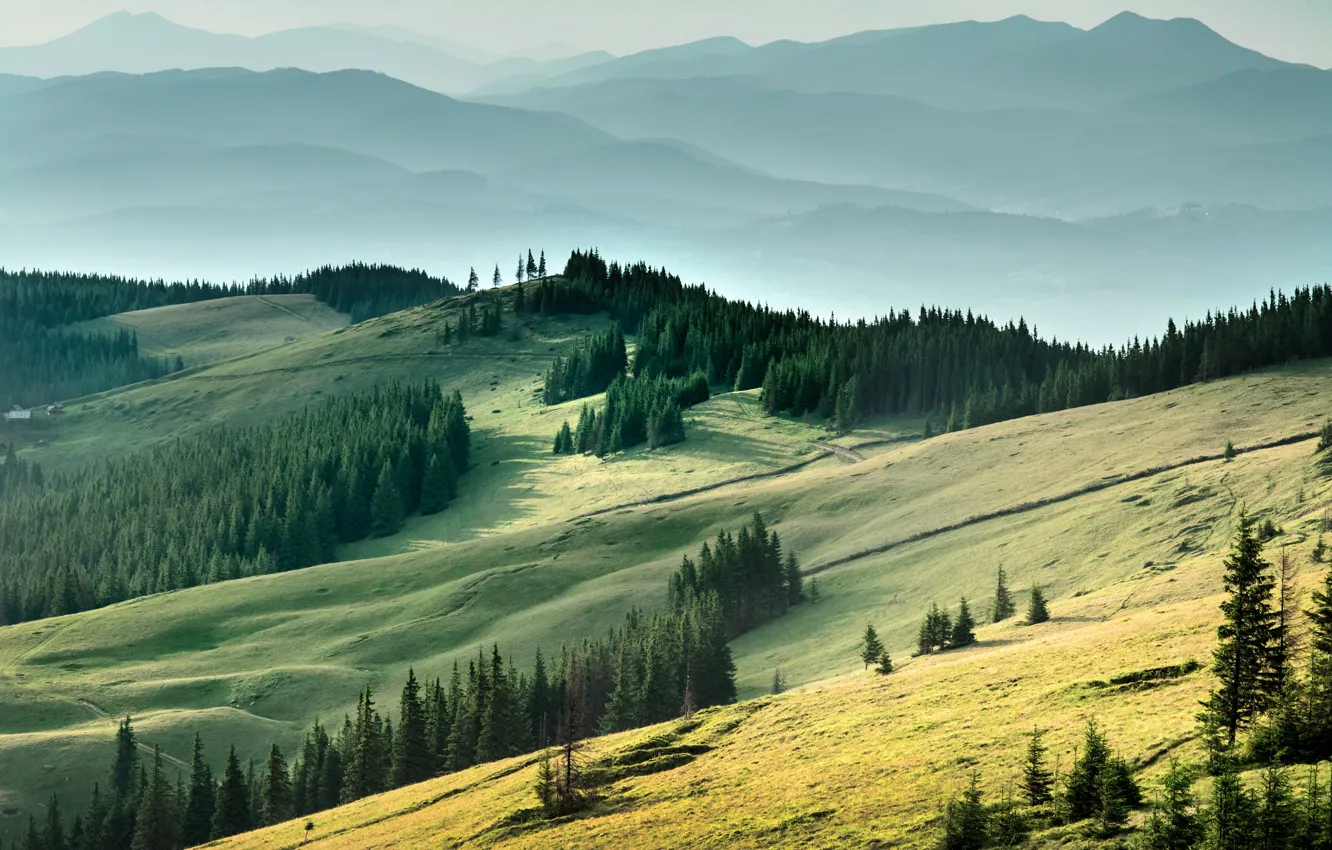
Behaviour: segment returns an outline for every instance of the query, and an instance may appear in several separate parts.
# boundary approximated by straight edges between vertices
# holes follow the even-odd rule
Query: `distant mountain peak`
[[[1184,17],[1165,19],[1150,18],[1131,11],[1123,11],[1093,28],[1088,32],[1106,34],[1135,34],[1170,31],[1175,34],[1189,32],[1219,39],[1224,39],[1200,20]]]

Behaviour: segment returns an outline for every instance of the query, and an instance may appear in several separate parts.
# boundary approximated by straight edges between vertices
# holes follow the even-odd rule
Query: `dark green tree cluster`
[[[682,612],[692,601],[712,594],[718,599],[726,631],[734,637],[783,614],[793,605],[801,601],[802,589],[798,560],[794,552],[784,553],[777,531],[769,531],[761,515],[756,513],[749,524],[742,527],[735,536],[723,528],[711,544],[704,543],[695,561],[685,556],[680,567],[669,579],[668,597],[673,611]]]
[[[17,456],[12,441],[4,446],[3,463],[0,467],[0,501],[9,496],[17,496],[25,493],[30,494],[40,492],[45,484],[45,477],[39,464],[28,462]]]
[[[0,373],[7,377],[0,389],[0,406],[44,404],[68,399],[143,380],[159,378],[186,365],[181,360],[167,361],[141,356],[133,332],[89,333],[69,328],[72,324],[123,312],[242,295],[309,293],[357,321],[456,295],[461,291],[446,279],[392,266],[355,263],[339,267],[327,266],[291,277],[256,278],[245,284],[217,285],[197,281],[167,283],[108,276],[31,271],[11,272],[0,269]]]
[[[604,392],[616,379],[625,375],[628,363],[623,333],[617,323],[601,333],[583,337],[567,358],[556,358],[546,375],[543,388],[543,403],[551,405]]]
[[[52,328],[119,313],[245,294],[245,287],[237,285],[216,285],[199,281],[181,282],[149,281],[116,276],[34,271],[10,271],[0,268],[0,317],[25,320],[46,328]]]
[[[1313,763],[1332,758],[1332,571],[1311,597],[1312,606],[1307,612],[1308,639],[1306,648],[1289,574],[1279,569],[1268,592],[1273,595],[1266,609],[1258,607],[1254,626],[1244,629],[1240,611],[1243,586],[1239,580],[1239,564],[1227,571],[1236,588],[1227,611],[1227,626],[1217,653],[1215,669],[1219,684],[1208,703],[1203,726],[1225,734],[1227,743],[1232,716],[1238,729],[1250,722],[1253,727],[1246,746],[1250,763]],[[1252,659],[1246,663],[1257,668],[1260,677],[1255,687],[1248,679],[1234,687],[1236,669],[1244,671],[1246,662],[1235,656]],[[1240,561],[1242,551],[1251,547],[1242,530],[1227,566]],[[1264,659],[1253,661],[1264,639],[1268,640]],[[1250,590],[1248,596],[1262,596]]]
[[[1327,850],[1332,847],[1332,788],[1322,783],[1318,767],[1311,767],[1302,792],[1295,792],[1288,770],[1272,764],[1263,770],[1256,787],[1247,787],[1231,762],[1214,778],[1206,803],[1199,804],[1192,790],[1197,773],[1173,761],[1142,830],[1139,846],[1145,850],[1251,850]]]
[[[976,623],[967,601],[964,596],[960,601],[956,620],[936,604],[932,604],[920,628],[918,636],[918,654],[929,654],[934,652],[960,648],[974,644],[977,640],[974,631]]]
[[[1214,313],[1180,327],[1170,321],[1159,338],[1100,349],[1042,340],[1022,321],[1000,325],[967,312],[920,308],[919,315],[890,310],[886,317],[841,324],[799,311],[779,311],[723,298],[701,286],[684,286],[677,277],[646,267],[609,265],[594,251],[575,251],[565,266],[566,283],[615,314],[625,326],[639,328],[633,373],[680,376],[701,370],[710,382],[740,389],[761,388],[769,413],[821,413],[841,431],[863,416],[905,413],[947,421],[950,430],[977,426],[1015,417],[1148,394],[1300,358],[1322,357],[1332,353],[1332,285],[1298,289],[1291,296],[1278,292],[1248,309]]]
[[[1093,718],[1084,731],[1083,741],[1070,772],[1060,779],[1048,767],[1042,730],[1032,731],[1019,782],[1021,799],[1006,798],[993,805],[985,804],[977,776],[973,775],[967,790],[945,806],[941,847],[962,850],[977,850],[990,847],[1014,847],[1023,845],[1032,828],[1083,823],[1094,836],[1110,836],[1125,828],[1131,811],[1142,804],[1142,794],[1127,762],[1114,754]]]
[[[253,279],[244,288],[245,294],[309,294],[338,311],[349,315],[354,323],[461,294],[462,290],[444,277],[435,277],[419,269],[410,270],[390,265],[356,263],[341,266],[325,266],[290,277],[279,275],[265,279]]]
[[[708,398],[710,390],[703,375],[697,374],[687,379],[669,379],[657,377],[618,377],[607,389],[603,406],[600,412],[585,404],[576,430],[563,423],[556,441],[555,453],[592,453],[601,458],[646,442],[651,449],[682,442],[685,438],[683,410]],[[572,441],[564,438],[566,429],[574,435]]]
[[[114,387],[162,377],[183,366],[182,362],[143,356],[139,353],[137,338],[133,331],[123,330],[110,334],[77,332],[61,328],[46,328],[28,321],[11,319],[0,313],[0,374],[7,376],[0,386],[0,407],[7,410],[14,406],[29,408],[79,397]]]
[[[0,577],[0,624],[82,611],[139,596],[255,574],[295,569],[332,560],[335,544],[394,533],[409,513],[440,511],[456,493],[459,474],[468,467],[470,435],[461,398],[431,383],[406,386],[393,384],[331,400],[309,410],[249,429],[219,429],[136,456],[22,488],[0,501]],[[8,480],[12,455],[3,468]]]

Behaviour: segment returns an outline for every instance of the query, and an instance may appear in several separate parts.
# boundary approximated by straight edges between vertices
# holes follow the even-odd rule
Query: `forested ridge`
[[[1096,349],[1084,344],[1044,340],[1022,320],[1000,324],[965,311],[922,307],[917,314],[891,308],[885,316],[847,323],[817,318],[804,311],[781,311],[729,299],[642,264],[623,266],[603,260],[596,251],[575,251],[563,271],[570,286],[612,312],[626,327],[638,328],[631,373],[683,377],[700,370],[712,384],[737,389],[760,388],[769,413],[819,413],[844,430],[866,415],[908,414],[931,417],[943,428],[967,428],[1021,416],[1144,395],[1302,358],[1332,355],[1332,285],[1297,288],[1292,295],[1274,292],[1247,309],[1231,308],[1179,326],[1171,319],[1160,337]]]
[[[134,333],[125,330],[112,334],[81,333],[68,329],[68,325],[119,313],[242,295],[311,294],[334,309],[349,314],[354,322],[455,295],[461,291],[446,279],[392,266],[355,263],[339,267],[327,266],[293,276],[258,277],[244,284],[213,285],[196,280],[187,282],[147,281],[114,276],[0,269],[0,382],[0,405],[33,405],[68,399],[143,380],[157,378],[188,364],[141,356]]]
[[[459,476],[468,468],[470,431],[460,395],[428,382],[414,385],[391,384],[328,401],[309,410],[249,429],[213,429],[200,436],[42,482],[40,472],[10,454],[0,479],[5,485],[0,502],[0,623],[12,623],[89,609],[148,594],[251,575],[295,569],[332,560],[337,543],[394,533],[408,513],[440,511],[456,493]]]
[[[782,567],[796,564],[794,552],[784,556],[780,539],[757,514],[736,536],[720,530],[713,545],[703,544],[696,562],[686,557],[669,584],[666,612],[648,615],[634,607],[608,635],[563,646],[554,655],[535,650],[532,668],[523,672],[494,645],[462,666],[455,660],[449,678],[420,681],[411,670],[399,694],[396,713],[381,710],[371,685],[358,693],[356,710],[333,729],[315,721],[290,759],[275,742],[264,762],[242,765],[232,744],[220,776],[205,761],[206,743],[196,735],[188,777],[171,778],[160,751],[144,765],[130,717],[117,729],[115,753],[107,781],[97,785],[85,811],[66,822],[57,796],[49,800],[44,823],[30,820],[21,850],[174,850],[284,821],[476,765],[553,746],[571,751],[582,738],[661,722],[737,699],[729,638],[785,612],[802,597],[798,573]],[[768,601],[757,607],[735,602],[737,592]],[[591,780],[579,770],[581,784],[590,790]]]

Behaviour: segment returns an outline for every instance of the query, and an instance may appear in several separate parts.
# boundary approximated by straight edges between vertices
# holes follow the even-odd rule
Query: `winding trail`
[[[256,297],[259,301],[269,306],[286,313],[303,322],[312,325],[312,321],[306,316],[301,315],[290,309],[282,305],[275,303],[261,295]]]
[[[972,516],[954,523],[926,530],[871,547],[812,566],[802,571],[805,576],[815,575],[845,564],[890,551],[903,546],[993,520],[1022,514],[1129,483],[1138,481],[1183,468],[1225,459],[1224,451],[1158,466],[1096,482],[1064,493]],[[1320,437],[1319,432],[1308,432],[1236,449],[1236,454],[1244,454],[1311,441]]]
[[[710,484],[640,500],[613,505],[573,516],[570,521],[584,519],[603,515],[626,509],[670,502],[740,484],[781,476],[801,469],[839,452],[830,452],[817,454],[794,463],[768,471],[733,478]],[[917,435],[896,438],[889,438],[868,441],[846,449],[864,460],[857,450],[901,443],[914,442],[921,438]],[[824,447],[817,443],[809,443],[815,447]]]

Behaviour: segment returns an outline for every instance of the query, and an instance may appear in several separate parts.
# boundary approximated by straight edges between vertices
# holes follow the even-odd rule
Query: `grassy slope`
[[[114,333],[124,328],[136,332],[141,352],[148,356],[173,359],[179,355],[188,366],[204,365],[270,348],[347,325],[348,317],[319,302],[311,295],[272,295],[268,296],[243,296],[129,312],[78,324],[73,329],[88,332]]]
[[[537,409],[530,399],[538,366],[511,353],[514,343],[490,339],[491,355],[410,357],[437,370],[466,361],[485,366],[452,373],[472,399],[499,379],[493,406],[473,402],[482,462],[463,492],[487,527],[455,545],[155,597],[69,618],[0,629],[0,774],[21,766],[31,797],[1,791],[0,808],[22,808],[59,787],[76,796],[87,764],[101,765],[109,752],[111,721],[95,714],[136,713],[144,739],[183,755],[196,728],[211,742],[237,741],[256,756],[273,738],[289,744],[313,716],[340,712],[365,678],[394,689],[410,663],[425,675],[442,675],[453,658],[495,641],[524,661],[533,648],[600,632],[630,604],[660,600],[668,571],[721,525],[736,526],[753,510],[763,510],[811,569],[867,548],[990,511],[1071,491],[1119,475],[1219,451],[1227,438],[1241,447],[1312,429],[1329,407],[1328,362],[1247,376],[1165,395],[1023,420],[879,451],[853,466],[828,459],[801,472],[663,504],[570,521],[560,519],[621,498],[606,482],[631,482],[644,493],[753,467],[731,455],[739,432],[782,461],[804,443],[799,424],[740,419],[747,396],[727,396],[709,402],[685,445],[603,461],[551,458],[543,440],[563,413]],[[910,664],[886,684],[861,676],[782,709],[757,713],[750,749],[722,750],[687,770],[715,764],[716,782],[739,788],[743,765],[790,758],[790,752],[759,753],[777,734],[802,736],[810,799],[847,797],[831,774],[883,783],[886,763],[861,756],[865,737],[848,734],[859,710],[876,729],[874,740],[916,771],[955,757],[962,722],[1010,762],[1017,735],[1033,718],[1070,716],[1090,710],[1090,694],[1069,688],[1074,682],[1205,654],[1212,615],[1214,571],[1238,497],[1291,515],[1293,494],[1303,485],[1313,504],[1317,482],[1308,479],[1310,445],[1304,444],[1184,468],[1004,519],[974,525],[819,572],[823,599],[737,641],[735,651],[744,695],[761,694],[779,664],[794,684],[855,672],[854,645],[865,620],[873,619],[903,661],[922,607],[966,593],[983,606],[996,566],[1003,563],[1019,588],[1042,583],[1055,599],[1056,624],[1035,630],[989,629],[979,650]],[[1102,695],[1094,702],[1129,753],[1160,745],[1192,707],[1203,679],[1194,677],[1148,697]],[[319,368],[362,381],[319,337],[286,346],[289,368],[282,386],[313,394]],[[885,805],[883,817],[903,828],[930,813],[914,807],[961,774],[957,766],[918,784],[889,783],[904,809]],[[198,392],[219,379],[260,394],[271,384],[237,361],[126,395],[176,388]],[[431,316],[422,310],[343,331],[362,343],[401,340]],[[380,547],[399,551],[451,536],[420,522]],[[961,719],[975,692],[989,694],[997,714]],[[719,794],[705,805],[759,816]],[[1153,719],[1134,728],[1114,721],[1139,709]],[[652,779],[668,797],[680,773]],[[499,808],[466,815],[490,823]],[[529,347],[556,338],[525,335]],[[718,416],[715,435],[701,426]],[[361,365],[393,362],[383,354]]]
[[[1286,529],[1276,544],[1289,545],[1307,591],[1327,569],[1309,562],[1314,533],[1332,494],[1327,482],[1311,475],[1310,442],[1246,453],[1232,463],[1211,461],[945,535],[823,574],[824,598],[739,641],[739,667],[751,681],[772,652],[824,659],[833,677],[783,695],[702,713],[700,726],[679,722],[593,742],[587,756],[598,761],[642,747],[654,737],[712,748],[692,762],[646,776],[623,778],[605,789],[607,797],[584,816],[552,824],[513,827],[510,816],[533,805],[534,762],[530,757],[478,768],[317,815],[314,846],[334,848],[435,845],[541,847],[936,846],[939,802],[960,791],[971,771],[980,770],[986,792],[997,796],[1016,780],[1028,729],[1050,729],[1051,757],[1067,768],[1085,720],[1093,715],[1150,782],[1170,755],[1197,756],[1193,718],[1211,680],[1204,671],[1143,687],[1104,685],[1114,676],[1195,659],[1206,661],[1214,642],[1221,559],[1238,505],[1268,514]],[[907,630],[928,597],[962,591],[982,596],[994,564],[1002,560],[1023,585],[1039,580],[1053,589],[1052,622],[1033,628],[1011,622],[980,628],[978,647],[932,657],[906,658]],[[1303,424],[1304,407],[1329,401],[1312,388],[1321,365],[1294,379],[1257,376],[1171,396],[1180,443],[1216,437],[1224,396],[1262,402],[1271,415],[1257,415],[1254,427],[1277,437]],[[866,618],[887,625],[900,669],[889,678],[862,671],[853,659],[855,637]],[[303,820],[244,836],[224,846],[270,848],[295,846],[304,835]],[[939,452],[971,461],[1008,425],[941,440]],[[1039,835],[1032,846],[1068,848],[1094,844],[1072,828]],[[1107,440],[1111,453],[1179,456],[1159,443],[1144,450]],[[1050,453],[1051,466],[1080,456]]]

